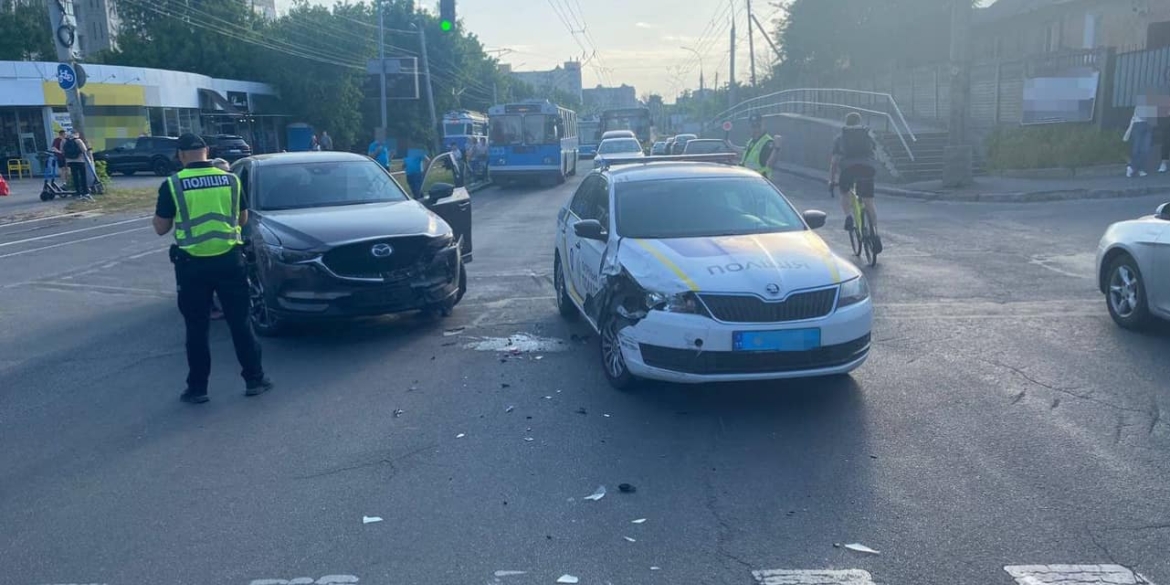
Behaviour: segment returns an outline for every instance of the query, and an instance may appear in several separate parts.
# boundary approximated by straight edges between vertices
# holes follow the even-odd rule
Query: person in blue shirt
[[[370,144],[368,148],[368,156],[374,159],[385,168],[389,169],[391,156],[389,150],[384,141],[376,137]]]
[[[404,170],[408,184],[415,198],[419,198],[423,196],[421,192],[423,184],[425,168],[430,164],[430,159],[419,149],[410,149],[404,159]]]

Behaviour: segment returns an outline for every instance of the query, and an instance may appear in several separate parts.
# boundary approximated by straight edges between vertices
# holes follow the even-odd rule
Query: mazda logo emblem
[[[779,285],[774,283],[769,283],[771,284],[766,285],[765,289],[768,294],[775,296],[780,294],[781,290]]]
[[[375,257],[382,258],[390,256],[394,250],[389,244],[383,243],[379,243],[372,246],[370,250],[371,254]]]

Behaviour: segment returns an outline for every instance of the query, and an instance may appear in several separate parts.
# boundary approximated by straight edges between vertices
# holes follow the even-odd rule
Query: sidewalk
[[[973,185],[959,189],[944,189],[939,180],[904,184],[878,183],[875,190],[878,194],[916,199],[964,202],[1035,202],[1138,197],[1170,192],[1170,173],[1162,174],[1153,173],[1143,178],[1128,178],[1124,176],[1101,176],[1055,179],[1036,179],[1014,178],[988,175],[975,177]],[[781,163],[778,170],[789,174],[828,183],[828,171]]]

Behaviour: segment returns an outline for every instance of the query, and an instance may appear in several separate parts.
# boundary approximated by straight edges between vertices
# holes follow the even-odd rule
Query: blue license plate
[[[817,328],[808,329],[769,331],[733,332],[733,351],[807,351],[821,347],[821,330]]]

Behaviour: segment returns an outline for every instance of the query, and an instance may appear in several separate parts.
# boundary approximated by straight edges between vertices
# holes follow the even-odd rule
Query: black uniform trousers
[[[189,371],[187,382],[187,391],[196,394],[206,393],[211,364],[209,334],[210,324],[209,308],[213,293],[217,295],[231,333],[236,355],[242,370],[241,375],[247,383],[258,383],[264,379],[260,347],[251,327],[249,315],[250,305],[248,284],[244,258],[239,245],[221,256],[205,257],[193,257],[173,245],[171,251],[178,290],[178,307],[185,321],[186,333],[186,348]]]

